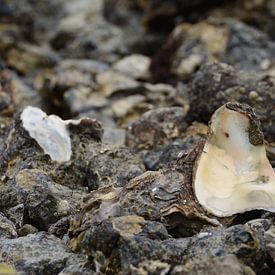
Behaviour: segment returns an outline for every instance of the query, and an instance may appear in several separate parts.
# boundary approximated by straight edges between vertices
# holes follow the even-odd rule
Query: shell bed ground
[[[70,275],[87,274],[179,275],[220,274],[275,274],[274,170],[275,164],[275,70],[274,13],[275,1],[179,0],[162,1],[158,0],[66,0],[54,1],[2,0],[0,4],[0,274]]]

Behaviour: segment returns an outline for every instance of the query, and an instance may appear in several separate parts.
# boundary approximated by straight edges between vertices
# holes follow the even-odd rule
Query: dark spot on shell
[[[224,133],[227,139],[228,138],[229,138],[230,135],[226,132],[224,132]]]

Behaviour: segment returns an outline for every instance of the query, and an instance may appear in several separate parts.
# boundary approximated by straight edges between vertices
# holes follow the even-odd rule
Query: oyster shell
[[[200,204],[211,213],[220,217],[230,216],[234,214],[256,209],[262,209],[270,211],[275,211],[275,174],[267,157],[264,142],[264,138],[260,128],[260,123],[252,108],[247,105],[230,102],[219,108],[213,115],[209,123],[210,128],[209,135],[198,158],[194,167],[194,174],[193,185],[195,194]]]
[[[71,159],[72,152],[72,148],[70,135],[69,126],[74,126],[82,124],[89,128],[89,122],[93,122],[93,120],[88,118],[82,118],[78,120],[63,120],[59,117],[55,115],[48,115],[40,109],[35,107],[27,106],[23,111],[20,118],[21,118],[24,129],[27,131],[31,138],[35,139],[36,141],[43,150],[45,154],[48,154],[52,160],[59,162],[65,162]]]

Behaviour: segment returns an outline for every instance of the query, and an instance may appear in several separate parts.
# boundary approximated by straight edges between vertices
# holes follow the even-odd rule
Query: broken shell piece
[[[69,161],[72,153],[71,147],[71,143],[69,133],[66,127],[66,123],[62,119],[57,116],[53,115],[47,116],[48,115],[38,108],[34,107],[28,107],[24,109],[21,115],[21,119],[23,123],[23,127],[27,130],[30,136],[37,141],[37,142],[46,154],[50,155],[51,159],[60,162]]]
[[[48,154],[52,160],[59,162],[65,162],[71,160],[72,150],[71,141],[69,129],[69,126],[79,125],[83,122],[86,126],[86,121],[94,121],[88,118],[84,118],[77,120],[63,120],[59,117],[55,115],[48,115],[44,112],[38,108],[29,106],[24,109],[21,115],[21,119],[23,124],[24,129],[27,131],[31,138],[35,139],[36,141],[43,150],[45,154]]]
[[[275,174],[267,158],[264,143],[263,135],[260,129],[259,121],[251,107],[237,103],[227,103],[218,109],[213,115],[210,122],[210,131],[208,140],[206,142],[194,168],[194,190],[197,198],[201,205],[216,216],[223,217],[255,209],[262,209],[270,211],[275,211]]]

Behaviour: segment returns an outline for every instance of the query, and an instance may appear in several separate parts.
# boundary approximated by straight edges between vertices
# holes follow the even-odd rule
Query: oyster
[[[211,213],[220,217],[230,216],[234,214],[256,209],[262,209],[270,211],[275,211],[275,174],[267,158],[264,142],[264,138],[260,128],[260,123],[252,108],[247,105],[230,102],[219,108],[213,115],[210,121],[210,127],[209,136],[204,145],[200,155],[197,159],[194,169],[194,177],[193,182],[195,195],[202,206]]]

